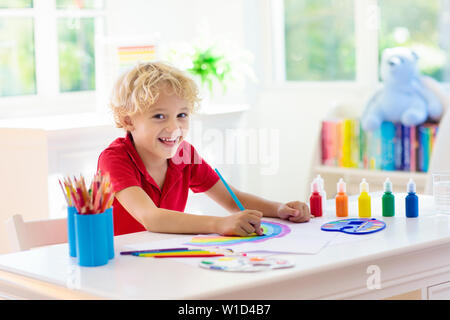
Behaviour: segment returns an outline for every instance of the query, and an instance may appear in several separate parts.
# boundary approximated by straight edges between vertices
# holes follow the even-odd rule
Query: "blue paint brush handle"
[[[223,183],[230,194],[237,205],[241,211],[245,210],[245,209],[237,197],[231,189],[227,183],[218,170],[219,169],[215,169],[216,172]]]

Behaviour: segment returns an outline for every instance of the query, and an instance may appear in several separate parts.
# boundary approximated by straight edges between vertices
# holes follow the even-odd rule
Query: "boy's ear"
[[[134,128],[132,120],[130,116],[127,115],[123,117],[124,130],[125,128],[128,131],[132,131]]]

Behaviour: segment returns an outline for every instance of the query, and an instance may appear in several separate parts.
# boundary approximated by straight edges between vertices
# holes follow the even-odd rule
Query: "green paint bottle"
[[[391,217],[395,215],[395,198],[392,192],[392,182],[391,182],[388,177],[384,183],[384,194],[382,197],[382,215],[385,217]]]

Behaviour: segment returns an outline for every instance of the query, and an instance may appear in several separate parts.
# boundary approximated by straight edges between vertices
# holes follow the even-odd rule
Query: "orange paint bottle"
[[[337,194],[335,199],[336,203],[336,216],[339,217],[347,217],[348,215],[348,197],[346,193],[346,185],[342,178],[341,177],[339,181],[337,184]]]

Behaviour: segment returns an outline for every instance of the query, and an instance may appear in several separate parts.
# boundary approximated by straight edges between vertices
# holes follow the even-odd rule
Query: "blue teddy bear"
[[[384,87],[377,91],[368,102],[362,117],[362,126],[364,130],[373,131],[378,129],[383,121],[388,121],[396,123],[401,123],[406,126],[415,126],[423,123],[429,118],[437,121],[442,116],[443,108],[441,102],[434,92],[430,91],[423,82],[424,78],[420,75],[417,62],[419,57],[413,50],[402,47],[385,49],[382,55],[381,72],[381,76],[384,83]]]

